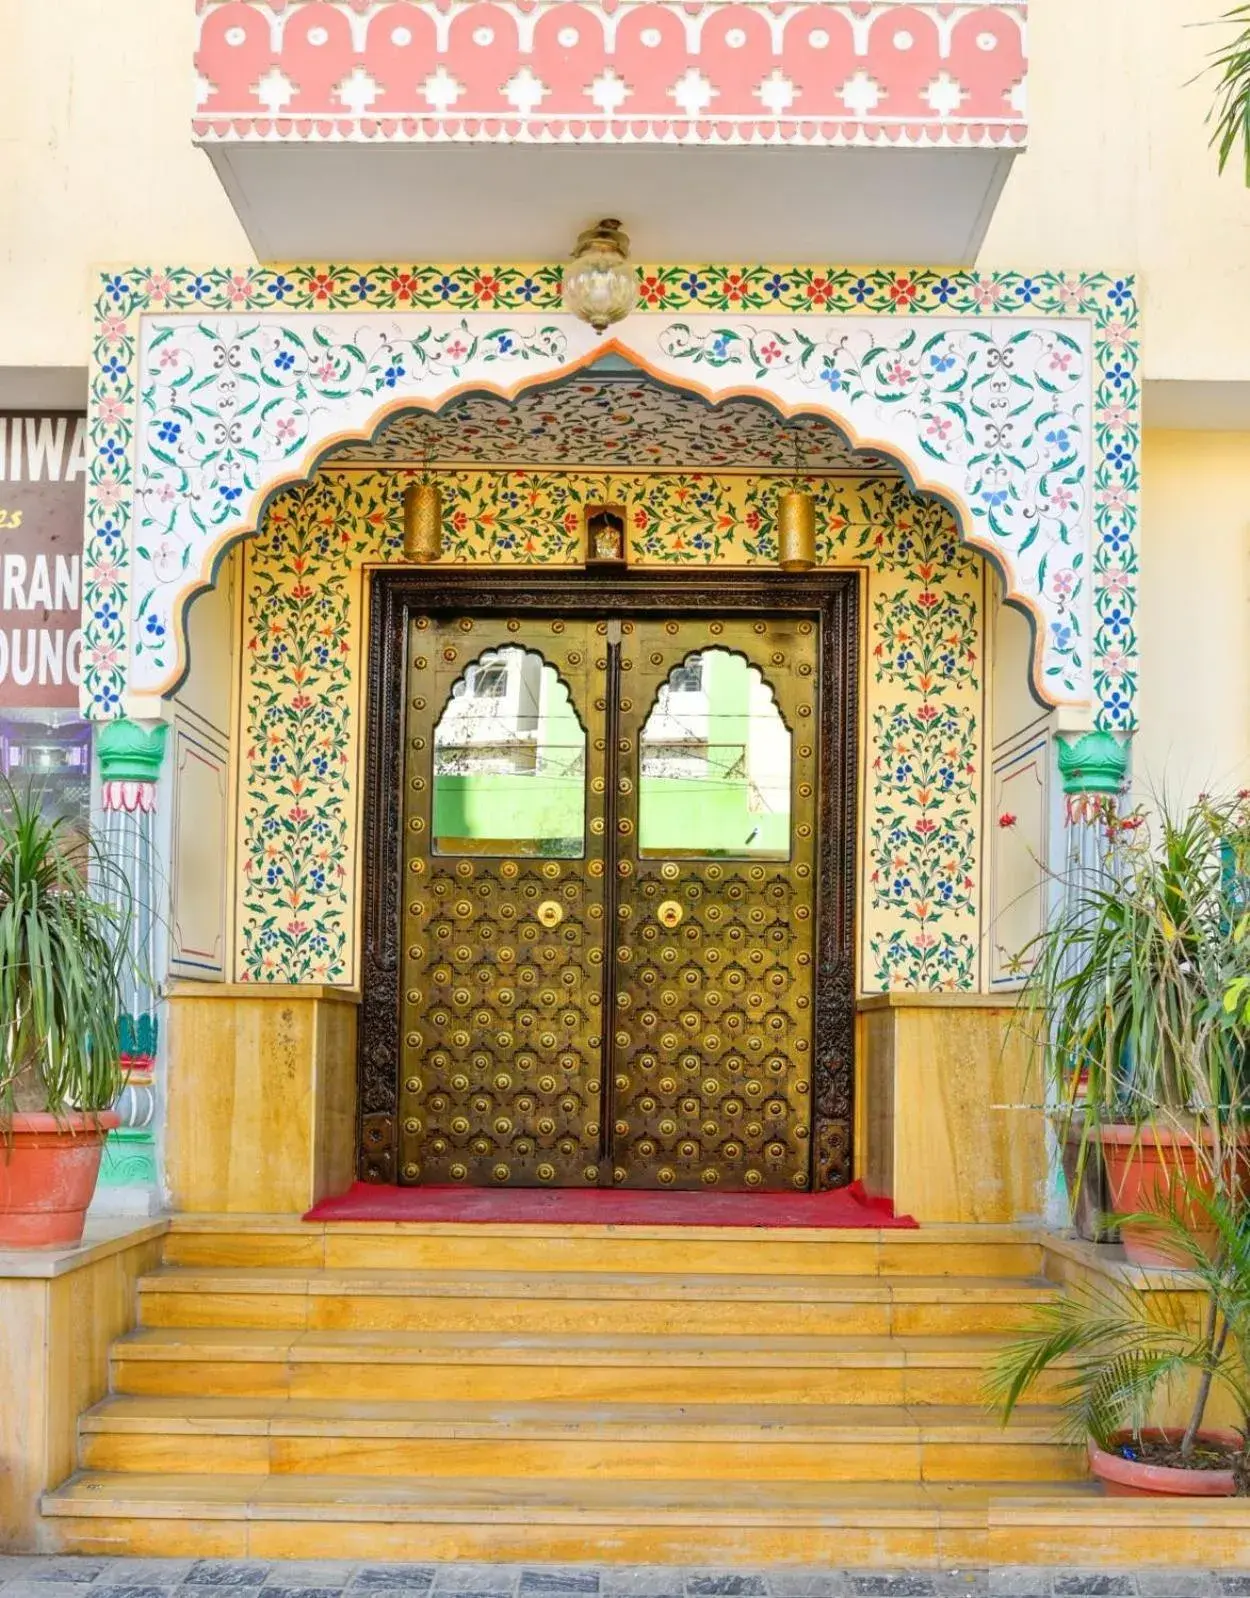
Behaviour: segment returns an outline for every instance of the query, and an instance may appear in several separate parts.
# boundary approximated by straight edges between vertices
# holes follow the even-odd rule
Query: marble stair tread
[[[1086,1483],[1009,1483],[769,1482],[679,1481],[416,1477],[298,1476],[81,1472],[41,1500],[44,1515],[121,1518],[339,1520],[610,1524],[619,1525],[829,1526],[932,1527],[944,1524],[984,1526],[990,1511],[1010,1507],[1022,1520],[1032,1508],[1056,1518],[1090,1500],[1092,1491]]]
[[[682,1404],[557,1402],[509,1403],[467,1400],[453,1402],[267,1398],[200,1398],[126,1395],[107,1398],[80,1417],[83,1433],[133,1432],[205,1435],[331,1436],[368,1438],[527,1439],[586,1437],[626,1440],[795,1442],[816,1441],[842,1444],[932,1441],[1013,1444],[1053,1441],[1058,1411],[1049,1406],[1021,1406],[1007,1428],[977,1405]]]
[[[140,1293],[437,1297],[461,1297],[707,1301],[923,1303],[1035,1302],[1055,1296],[1057,1289],[1054,1283],[1036,1277],[849,1276],[641,1273],[607,1270],[601,1272],[455,1271],[432,1269],[349,1270],[257,1267],[168,1267],[140,1278]]]
[[[159,1327],[138,1329],[113,1343],[115,1359],[150,1361],[282,1362],[547,1365],[553,1362],[583,1365],[756,1365],[772,1369],[782,1358],[790,1365],[879,1368],[883,1366],[979,1367],[1005,1343],[1003,1333],[973,1333],[961,1335],[721,1335],[529,1333],[420,1330],[411,1331],[325,1330],[294,1332],[278,1329]]]

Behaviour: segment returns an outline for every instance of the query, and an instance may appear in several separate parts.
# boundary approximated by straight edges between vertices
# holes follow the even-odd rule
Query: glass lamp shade
[[[629,240],[615,219],[606,219],[580,235],[573,257],[563,276],[563,298],[566,309],[589,324],[598,332],[623,319],[634,309],[638,296],[637,276],[628,263]]]

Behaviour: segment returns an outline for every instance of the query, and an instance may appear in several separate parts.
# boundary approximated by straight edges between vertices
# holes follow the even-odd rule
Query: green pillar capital
[[[164,757],[168,731],[168,723],[156,722],[147,727],[123,718],[98,724],[95,736],[95,747],[102,779],[105,783],[124,782],[141,782],[154,783],[158,780]]]
[[[1106,731],[1096,730],[1073,736],[1070,741],[1064,734],[1058,737],[1056,746],[1058,763],[1064,794],[1070,798],[1079,795],[1118,795],[1123,791],[1128,771],[1129,750],[1127,742]]]

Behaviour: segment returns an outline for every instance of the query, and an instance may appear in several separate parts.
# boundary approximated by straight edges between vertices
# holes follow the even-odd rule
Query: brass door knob
[[[682,907],[676,900],[665,900],[658,906],[656,914],[660,924],[666,928],[674,928],[681,922],[684,913]]]
[[[536,912],[538,921],[547,929],[556,927],[562,920],[564,916],[564,911],[561,905],[555,900],[548,900],[541,903]]]

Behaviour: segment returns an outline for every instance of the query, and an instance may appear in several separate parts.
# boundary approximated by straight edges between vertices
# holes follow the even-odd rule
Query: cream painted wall
[[[1146,369],[1149,378],[1246,380],[1250,372],[1250,317],[1235,313],[1250,301],[1250,195],[1235,172],[1218,179],[1203,126],[1211,85],[1188,84],[1217,35],[1196,25],[1217,15],[1228,0],[1030,0],[1032,142],[1009,178],[982,254],[984,265],[1121,267],[1142,272],[1147,316]],[[6,368],[81,367],[86,359],[91,263],[124,260],[195,264],[249,259],[248,242],[205,156],[191,146],[189,129],[194,21],[193,0],[0,0],[0,308],[0,381]]]
[[[1145,436],[1141,598],[1138,622],[1143,644],[1139,709],[1141,728],[1135,741],[1135,777],[1139,788],[1162,790],[1182,803],[1201,791],[1250,786],[1250,434],[1147,431]]]

